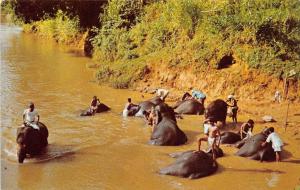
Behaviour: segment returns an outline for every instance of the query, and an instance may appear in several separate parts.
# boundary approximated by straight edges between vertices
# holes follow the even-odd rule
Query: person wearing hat
[[[29,126],[35,129],[39,130],[38,122],[39,122],[40,117],[36,109],[35,108],[34,103],[30,102],[29,107],[29,108],[24,110],[23,115],[23,121],[25,126]]]
[[[240,129],[240,135],[241,139],[247,139],[251,137],[252,136],[252,132],[254,127],[254,121],[251,119],[250,119],[245,123],[243,123]]]
[[[230,103],[228,105],[231,107],[232,111],[232,116],[231,116],[234,123],[237,123],[237,112],[238,110],[237,101],[234,97],[233,95],[229,95],[226,102]]]

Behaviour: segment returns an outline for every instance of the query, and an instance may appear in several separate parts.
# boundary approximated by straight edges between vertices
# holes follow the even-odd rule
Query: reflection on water
[[[158,175],[156,171],[174,161],[168,155],[169,153],[195,149],[197,140],[201,130],[202,117],[196,116],[189,116],[179,121],[179,125],[186,133],[189,139],[188,144],[178,147],[155,147],[147,145],[151,131],[140,118],[121,118],[120,113],[128,97],[132,98],[135,102],[143,100],[141,94],[126,90],[119,90],[97,85],[91,82],[94,73],[85,66],[92,61],[83,57],[73,56],[72,51],[64,47],[60,47],[48,40],[43,40],[21,33],[19,28],[1,25],[1,124],[2,142],[1,157],[2,189],[135,189],[256,189],[255,186],[265,190],[270,187],[280,189],[284,188],[291,189],[296,185],[288,183],[286,179],[294,180],[299,178],[296,171],[300,171],[299,166],[292,163],[279,164],[271,163],[261,163],[233,156],[235,149],[231,147],[224,147],[227,156],[218,160],[221,168],[215,175],[197,180],[190,180]],[[49,127],[49,146],[46,152],[39,157],[27,159],[25,164],[21,165],[16,163],[16,148],[15,139],[16,129],[22,121],[22,112],[30,100],[34,102],[41,116],[41,121]],[[92,117],[79,117],[80,110],[85,109],[94,95],[98,96],[102,102],[110,106],[112,111]],[[226,169],[230,167],[237,169],[235,170]],[[241,179],[237,183],[236,179]]]

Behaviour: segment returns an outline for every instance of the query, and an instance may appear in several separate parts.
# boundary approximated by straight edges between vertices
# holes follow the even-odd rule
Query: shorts
[[[273,148],[275,152],[279,152],[282,151],[281,146],[272,146],[272,148]]]

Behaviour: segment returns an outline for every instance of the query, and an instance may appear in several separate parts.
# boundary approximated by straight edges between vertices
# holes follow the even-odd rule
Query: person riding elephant
[[[193,89],[192,92],[192,97],[197,100],[204,106],[204,101],[205,103],[206,96],[203,92]]]
[[[242,157],[246,157],[250,159],[264,161],[274,161],[276,157],[276,155],[273,149],[271,144],[266,144],[266,145],[262,147],[262,142],[265,142],[267,138],[270,133],[270,128],[266,128],[260,133],[255,135],[244,141],[240,141],[242,142],[238,144],[240,148],[235,154]]]
[[[154,128],[150,138],[149,144],[154,145],[161,145],[159,146],[166,145],[173,146],[180,145],[186,143],[187,139],[187,138],[183,131],[181,131],[177,124],[175,113],[171,107],[164,103],[163,103],[161,104],[160,104],[155,107],[156,115],[156,122],[155,120],[156,127]]]
[[[226,102],[220,99],[219,99],[212,101],[207,107],[205,111],[205,119],[211,118],[210,119],[215,122],[220,121],[223,123],[223,127],[226,123],[227,111],[227,106],[228,106]]]
[[[29,126],[35,129],[39,130],[38,122],[39,122],[40,117],[36,109],[35,108],[34,103],[32,102],[29,103],[29,108],[24,110],[23,115],[23,120],[24,126]]]
[[[30,126],[23,126],[17,129],[17,135],[16,141],[18,145],[18,152],[17,154],[19,163],[23,163],[24,159],[25,159],[27,154],[31,156],[33,156],[39,154],[48,144],[48,139],[47,141],[48,135],[48,130],[46,126],[42,123],[41,122],[37,122],[38,127],[39,125],[39,130],[34,129]]]
[[[123,111],[123,115],[124,117],[129,116],[134,116],[140,108],[138,105],[132,103],[131,98],[128,98],[128,102],[126,103],[124,108]]]
[[[90,107],[81,113],[80,116],[92,116],[96,114],[97,113],[105,112],[110,110],[110,108],[106,105],[100,102],[100,100],[96,97],[98,96],[94,96],[91,102]]]

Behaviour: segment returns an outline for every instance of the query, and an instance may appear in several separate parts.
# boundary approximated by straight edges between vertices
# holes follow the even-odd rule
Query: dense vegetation
[[[146,66],[149,62],[157,60],[172,67],[182,67],[183,69],[192,65],[198,70],[210,68],[217,69],[235,62],[248,65],[249,68],[258,69],[278,77],[285,77],[291,69],[296,72],[296,78],[300,78],[300,2],[293,0],[230,0],[216,1],[194,0],[109,0],[107,4],[103,2],[104,8],[99,17],[99,23],[93,29],[95,37],[91,38],[94,49],[94,58],[100,61],[97,77],[100,81],[110,81],[113,86],[120,88],[128,87],[132,82],[139,79],[148,71]],[[66,34],[71,38],[86,24],[81,24],[83,17],[75,9],[73,5],[73,14],[62,8],[58,13],[43,15],[44,20],[35,22],[34,30],[44,33],[51,30],[54,38]],[[49,30],[48,26],[55,26]],[[61,28],[57,26],[61,23]]]

